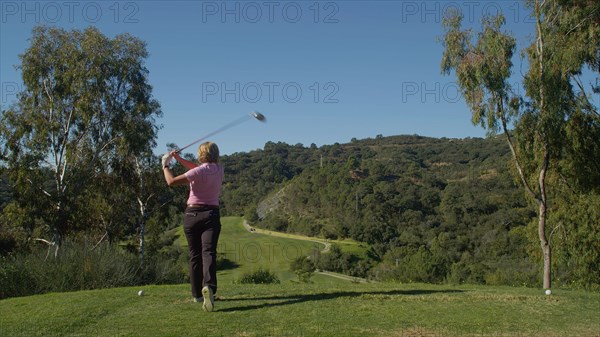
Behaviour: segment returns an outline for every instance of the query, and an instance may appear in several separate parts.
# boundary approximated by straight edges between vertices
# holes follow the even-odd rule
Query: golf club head
[[[250,113],[250,115],[259,121],[264,122],[266,122],[266,117],[264,115],[257,111],[254,111]]]

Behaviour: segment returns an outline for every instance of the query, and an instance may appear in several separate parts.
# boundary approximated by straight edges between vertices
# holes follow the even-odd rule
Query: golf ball
[[[545,290],[545,294],[547,295],[551,295],[551,293],[552,293],[550,289],[546,289],[548,290]]]
[[[144,291],[143,290],[139,290],[141,291],[138,291],[138,296],[143,296],[144,295]]]

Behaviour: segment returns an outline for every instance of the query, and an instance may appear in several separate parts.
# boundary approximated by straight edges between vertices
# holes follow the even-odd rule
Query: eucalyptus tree
[[[96,178],[106,174],[119,175],[121,170],[130,170],[132,166],[122,164],[130,158],[148,152],[154,147],[158,129],[155,119],[162,114],[159,103],[153,98],[144,61],[148,56],[145,42],[126,33],[110,39],[95,28],[67,31],[60,28],[40,26],[33,29],[30,45],[20,57],[18,68],[21,72],[24,86],[15,104],[2,114],[3,126],[0,131],[3,142],[3,159],[6,163],[9,178],[15,187],[13,208],[30,211],[35,224],[29,224],[37,235],[55,249],[55,256],[65,236],[72,231],[89,226],[85,214],[96,205],[87,202],[86,191],[102,180]]]
[[[441,66],[444,75],[455,71],[462,94],[472,112],[472,123],[481,125],[491,134],[502,131],[510,148],[518,177],[527,194],[537,207],[538,224],[537,228],[543,259],[543,288],[550,288],[552,257],[547,220],[550,209],[548,177],[551,171],[557,174],[564,173],[569,166],[563,165],[565,154],[573,151],[580,155],[597,147],[599,139],[594,139],[576,149],[570,145],[579,144],[568,137],[575,135],[586,138],[586,129],[573,123],[573,116],[583,115],[588,123],[593,124],[591,130],[598,130],[598,108],[589,97],[590,91],[597,93],[599,89],[593,85],[587,87],[580,77],[586,67],[597,72],[600,68],[600,7],[595,1],[545,0],[529,0],[525,3],[531,10],[534,23],[534,40],[521,51],[528,62],[528,69],[522,80],[526,92],[525,96],[518,95],[508,82],[512,72],[512,59],[517,46],[515,39],[511,34],[502,30],[505,20],[502,15],[483,17],[482,30],[475,35],[472,31],[462,28],[462,14],[456,11],[449,12],[443,23],[445,30],[443,42],[445,48]],[[508,130],[512,122],[516,131]]]

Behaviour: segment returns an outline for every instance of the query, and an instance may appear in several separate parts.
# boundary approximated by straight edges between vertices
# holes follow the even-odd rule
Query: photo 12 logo
[[[415,22],[440,24],[443,20],[449,11],[456,11],[462,13],[464,21],[468,23],[478,23],[482,16],[495,16],[499,14],[503,14],[506,20],[515,23],[535,23],[528,10],[523,6],[523,2],[518,1],[429,1],[401,1],[401,22],[406,23]]]
[[[459,84],[455,82],[448,82],[444,83],[438,82],[402,82],[401,91],[402,103],[416,102],[421,103],[438,103],[442,102],[449,103],[457,103],[464,100],[462,90]],[[512,97],[521,97],[523,90],[521,83],[516,82],[509,85],[509,95]]]
[[[339,85],[335,82],[324,82],[326,83],[315,82],[304,84],[296,82],[287,82],[268,81],[260,83],[254,82],[248,82],[244,83],[238,82],[229,83],[225,82],[202,82],[202,102],[207,103],[213,101],[224,103],[255,103],[264,102],[273,103],[277,102],[296,103],[303,101],[306,102],[310,101],[314,103],[339,103],[337,96],[340,90]]]
[[[339,22],[338,15],[340,8],[337,2],[303,1],[295,2],[265,1],[261,2],[249,1],[203,1],[201,9],[202,13],[202,23],[273,23],[277,22],[296,23],[303,21],[315,23],[323,23],[330,24]]]
[[[14,82],[2,82],[0,86],[0,101],[3,106],[16,102],[18,95],[22,88],[18,83]]]
[[[234,262],[245,261],[255,263],[260,261],[271,262],[279,260],[292,261],[307,254],[307,252],[303,252],[302,247],[294,244],[288,244],[282,245],[278,243],[255,243],[253,242],[241,244],[236,242],[234,243],[218,243],[218,251],[222,254],[228,256],[228,258]]]
[[[115,23],[125,23],[130,24],[139,22],[139,6],[136,2],[106,1],[91,2],[67,1],[62,2],[48,1],[1,1],[1,23],[8,23],[14,22],[23,23],[33,22],[37,24],[49,24],[83,22],[95,24],[104,21]]]
[[[458,84],[454,82],[443,83],[437,82],[433,83],[419,82],[403,82],[402,84],[401,91],[402,103],[407,103],[411,101],[416,101],[422,103],[433,102],[438,103],[442,102],[453,103],[459,102],[462,98],[460,88]]]

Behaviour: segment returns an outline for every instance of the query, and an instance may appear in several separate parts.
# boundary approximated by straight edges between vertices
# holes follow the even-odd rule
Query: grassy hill
[[[49,294],[9,299],[0,301],[0,336],[336,336],[494,336],[598,336],[600,329],[600,294],[575,291],[559,291],[547,297],[539,289],[475,286],[440,286],[420,284],[393,284],[389,283],[367,284],[299,284],[287,281],[277,285],[224,285],[219,292],[224,299],[216,302],[216,312],[204,313],[200,305],[191,301],[187,285],[153,286]],[[147,295],[140,297],[136,294],[139,289],[144,289]]]

